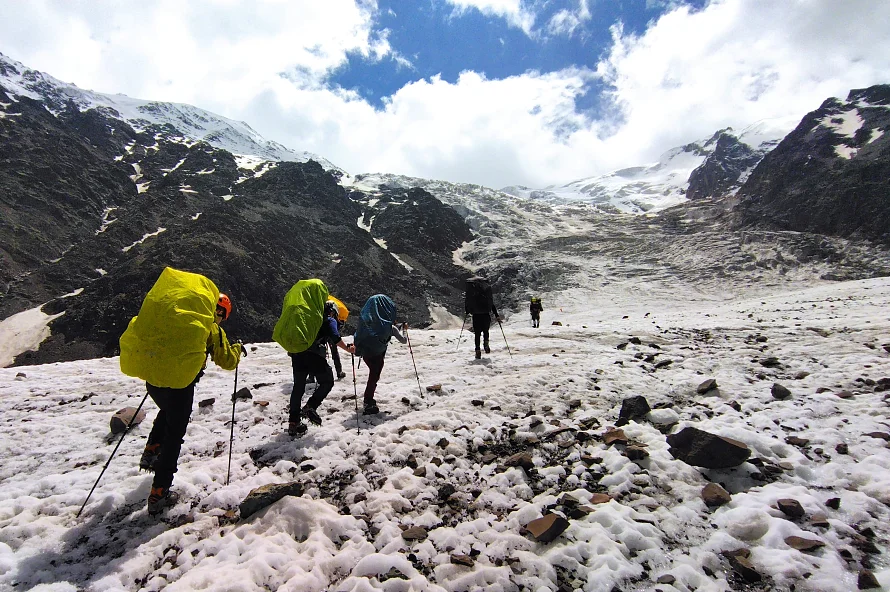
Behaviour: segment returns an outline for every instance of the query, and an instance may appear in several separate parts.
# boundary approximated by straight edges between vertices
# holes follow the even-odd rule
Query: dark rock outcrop
[[[847,237],[865,238],[890,244],[890,202],[887,198],[887,181],[890,177],[890,124],[890,85],[884,84],[851,91],[846,100],[828,99],[816,110],[806,115],[796,129],[759,163],[738,193],[739,202],[734,213],[737,226],[799,231]]]
[[[691,200],[696,200],[715,197],[721,197],[738,188],[740,179],[744,173],[756,165],[764,156],[763,152],[757,151],[741,141],[727,130],[720,130],[709,140],[708,144],[714,143],[714,149],[706,158],[704,162],[690,174],[686,197]]]

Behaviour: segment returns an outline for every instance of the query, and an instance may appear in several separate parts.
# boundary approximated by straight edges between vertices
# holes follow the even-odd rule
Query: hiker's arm
[[[407,336],[402,334],[400,330],[396,325],[392,325],[392,335],[398,339],[403,344],[407,342]],[[404,324],[405,328],[407,328],[407,324]]]
[[[336,343],[336,346],[345,351],[352,353],[354,350],[349,348],[355,347],[351,345],[353,344],[346,344],[341,338],[340,341]]]
[[[214,323],[211,327],[211,331],[208,341],[210,349],[211,360],[222,369],[227,370],[233,370],[237,366],[241,356],[243,346],[240,344],[230,344],[223,329]]]

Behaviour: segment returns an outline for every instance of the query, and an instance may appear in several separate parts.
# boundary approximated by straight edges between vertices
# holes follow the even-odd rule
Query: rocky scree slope
[[[472,234],[455,213],[446,226],[436,220],[443,206],[420,190],[411,193],[413,198],[387,214],[375,230],[383,241],[391,240],[416,267],[410,272],[355,221],[364,215],[360,204],[349,199],[335,177],[316,163],[247,161],[203,142],[190,141],[170,125],[151,125],[138,132],[108,110],[91,109],[81,113],[75,106],[55,116],[32,99],[4,96],[2,178],[5,212],[2,237],[5,289],[0,300],[3,317],[51,300],[43,309],[47,313],[66,312],[51,323],[52,335],[37,351],[18,356],[17,365],[115,355],[120,334],[165,265],[205,274],[234,299],[237,314],[225,325],[231,336],[250,341],[269,341],[285,290],[302,277],[319,277],[354,311],[373,293],[388,293],[399,303],[401,316],[417,326],[429,322],[429,304],[443,305],[455,312],[462,308],[460,285],[467,272],[444,257]]]

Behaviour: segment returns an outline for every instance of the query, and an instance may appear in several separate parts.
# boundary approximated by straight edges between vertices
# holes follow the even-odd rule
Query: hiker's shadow
[[[53,550],[45,550],[21,561],[18,572],[19,576],[14,585],[19,589],[29,589],[40,584],[68,582],[80,589],[88,588],[89,584],[107,576],[122,573],[119,565],[127,560],[133,551],[156,537],[169,527],[166,523],[147,515],[146,500],[150,489],[151,477],[146,475],[145,482],[125,496],[122,504],[115,504],[115,496],[107,495],[86,507],[81,518],[75,518],[75,508],[71,508],[71,514],[66,525],[70,527]]]

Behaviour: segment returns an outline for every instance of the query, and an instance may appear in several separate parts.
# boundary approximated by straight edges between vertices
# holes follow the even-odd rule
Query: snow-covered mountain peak
[[[245,122],[230,119],[188,104],[154,101],[132,98],[123,94],[107,94],[81,89],[73,84],[63,82],[49,75],[28,68],[0,53],[0,83],[12,97],[23,96],[43,102],[47,109],[55,113],[62,111],[72,104],[82,111],[92,108],[113,110],[111,115],[122,118],[139,132],[153,125],[162,126],[170,124],[190,141],[204,141],[217,148],[226,150],[234,154],[254,156],[268,160],[304,162],[311,160],[318,162],[327,170],[341,170],[321,156],[309,152],[292,150],[276,142],[265,139]]]

